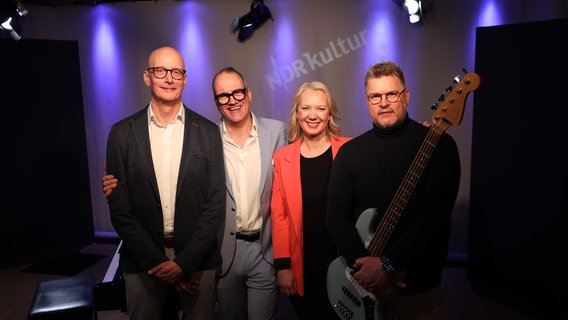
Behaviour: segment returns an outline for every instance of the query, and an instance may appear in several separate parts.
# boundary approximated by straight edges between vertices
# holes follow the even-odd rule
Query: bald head
[[[156,112],[164,107],[170,108],[173,112],[177,112],[181,104],[181,100],[182,92],[186,85],[187,81],[187,77],[185,71],[185,66],[183,58],[179,51],[171,47],[165,46],[152,51],[148,59],[148,67],[143,74],[145,84],[150,88],[152,99],[152,109]]]
[[[171,47],[166,46],[157,49],[153,51],[150,55],[148,61],[148,68],[160,66],[168,68],[178,68],[185,69],[184,59],[183,58],[179,51]]]

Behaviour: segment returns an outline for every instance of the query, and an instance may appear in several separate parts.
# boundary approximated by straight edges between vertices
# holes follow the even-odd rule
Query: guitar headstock
[[[463,77],[457,76],[453,79],[452,85],[444,90],[451,93],[446,97],[443,94],[437,101],[443,101],[441,105],[435,103],[431,108],[436,110],[432,116],[433,126],[441,129],[444,131],[452,125],[459,125],[462,121],[465,104],[468,94],[472,92],[478,88],[480,84],[480,77],[475,73],[466,73]]]

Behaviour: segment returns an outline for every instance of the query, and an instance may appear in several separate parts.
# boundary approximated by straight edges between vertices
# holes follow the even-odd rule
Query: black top
[[[369,208],[377,208],[378,214],[377,224],[370,229],[375,230],[404,178],[420,147],[430,129],[408,118],[400,126],[387,130],[375,127],[344,144],[336,156],[331,170],[328,198],[328,228],[341,254],[346,258],[348,265],[352,266],[356,258],[368,255],[355,228],[355,223],[362,212]],[[452,137],[444,132],[410,198],[383,253],[400,269],[406,269],[405,281],[408,286],[400,292],[406,294],[422,292],[432,288],[441,283],[441,275],[448,248],[451,224],[451,215],[458,191],[461,171],[458,149]]]
[[[300,160],[302,192],[302,201],[304,248],[304,271],[306,278],[313,274],[326,274],[328,265],[333,259],[337,257],[337,250],[327,231],[326,224],[326,211],[327,189],[331,167],[333,159],[331,146],[322,154],[313,158],[308,158],[301,156]]]

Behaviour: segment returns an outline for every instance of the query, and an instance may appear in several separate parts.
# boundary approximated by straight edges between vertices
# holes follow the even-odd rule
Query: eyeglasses
[[[186,72],[186,70],[181,68],[167,69],[163,67],[152,67],[147,69],[147,71],[152,72],[156,78],[161,79],[165,78],[168,72],[170,72],[173,79],[178,80],[182,80]]]
[[[408,89],[406,88],[399,92],[394,91],[388,92],[385,94],[376,93],[372,93],[367,96],[367,98],[371,104],[375,105],[380,103],[382,100],[382,95],[386,96],[387,101],[391,103],[395,103],[395,102],[399,101],[401,93],[402,94]]]
[[[247,89],[249,88],[244,87],[244,88],[237,89],[230,93],[222,93],[215,96],[215,98],[219,104],[224,105],[229,103],[231,95],[236,101],[241,101],[245,98]]]

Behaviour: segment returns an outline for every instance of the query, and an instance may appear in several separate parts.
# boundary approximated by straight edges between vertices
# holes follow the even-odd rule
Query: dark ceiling
[[[152,1],[157,2],[161,0],[20,0],[24,4],[28,4],[26,3],[37,5],[54,6],[52,7],[58,6],[81,5],[92,5],[104,3],[128,2],[147,1]]]
[[[39,5],[54,6],[75,5],[92,4],[92,0],[21,0],[24,5],[28,3],[33,4]]]

